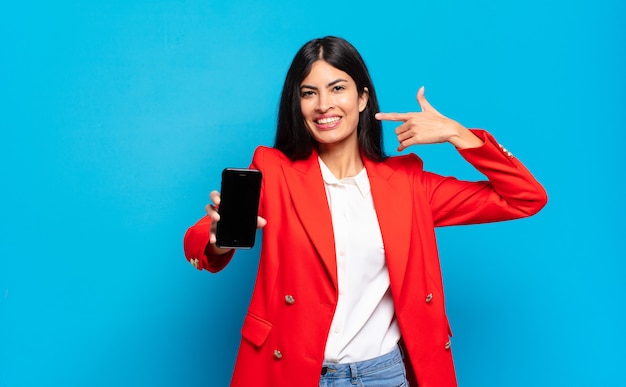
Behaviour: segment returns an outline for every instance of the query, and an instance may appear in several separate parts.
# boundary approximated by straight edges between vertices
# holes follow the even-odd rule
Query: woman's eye
[[[310,90],[303,90],[305,91],[301,91],[301,97],[304,98],[309,97],[315,94],[314,93],[314,92]]]
[[[340,91],[345,89],[345,87],[341,85],[338,85],[334,86],[333,90],[336,91]]]

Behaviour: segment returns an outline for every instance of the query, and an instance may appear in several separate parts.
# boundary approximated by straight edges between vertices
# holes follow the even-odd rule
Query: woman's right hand
[[[217,209],[220,203],[221,199],[220,193],[214,190],[210,194],[211,203],[207,204],[205,208],[207,215],[211,218],[210,239],[209,243],[214,245],[216,242],[216,232],[217,222],[221,219]]]
[[[217,223],[220,219],[220,216],[218,212],[218,208],[221,200],[220,192],[214,190],[210,193],[210,197],[211,203],[207,204],[205,208],[207,214],[212,220],[211,224],[209,246],[213,254],[218,255],[224,254],[230,251],[232,249],[226,249],[220,248],[216,246],[216,235]],[[266,225],[267,221],[258,215],[257,220],[257,228],[262,228]]]

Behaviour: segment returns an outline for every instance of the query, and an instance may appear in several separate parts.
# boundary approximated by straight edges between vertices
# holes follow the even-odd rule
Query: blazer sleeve
[[[195,224],[188,229],[184,237],[184,250],[186,258],[192,264],[199,270],[204,269],[214,273],[222,270],[231,260],[236,250],[234,249],[223,255],[215,255],[207,254],[206,248],[209,242],[211,225],[212,221],[208,216],[204,216]],[[253,158],[250,168],[262,170],[264,176],[262,182],[261,194],[259,208],[259,216],[264,216],[263,209],[266,174],[264,168],[265,160],[265,156],[268,152],[268,148],[260,146],[256,149]]]
[[[204,269],[214,273],[220,271],[229,263],[233,256],[235,251],[234,249],[227,253],[222,255],[213,255],[207,254],[206,249],[209,242],[210,234],[211,220],[208,216],[204,216],[195,224],[188,229],[184,237],[184,250],[186,259],[191,263],[199,270]]]
[[[504,148],[486,131],[473,129],[473,133],[483,140],[484,144],[478,148],[459,149],[461,156],[487,177],[488,181],[468,182],[427,172],[421,173],[421,180],[431,206],[435,226],[443,226],[494,222],[527,217],[535,214],[547,204],[547,192],[520,161]]]

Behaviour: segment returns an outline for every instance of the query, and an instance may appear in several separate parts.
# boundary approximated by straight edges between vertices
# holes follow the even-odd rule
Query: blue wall
[[[0,386],[227,386],[236,353],[240,327],[254,281],[258,251],[240,252],[231,265],[218,275],[195,271],[183,258],[182,237],[187,227],[202,215],[209,191],[219,186],[219,173],[224,166],[246,166],[256,145],[271,145],[281,82],[295,51],[308,39],[329,34],[346,37],[359,49],[369,65],[383,110],[415,111],[414,94],[422,84],[435,108],[469,126],[487,128],[531,169],[548,190],[551,202],[537,217],[506,223],[438,230],[459,382],[464,386],[612,386],[623,382],[626,347],[624,188],[626,104],[624,3],[617,0],[575,1],[410,1],[365,6],[363,1],[284,2],[260,1],[208,1],[14,2],[0,6],[0,196]],[[415,148],[431,171],[473,179],[478,177],[447,144]],[[389,152],[395,149],[391,124],[385,137]]]

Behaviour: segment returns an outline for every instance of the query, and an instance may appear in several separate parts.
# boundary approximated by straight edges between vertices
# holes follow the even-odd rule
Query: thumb
[[[267,220],[264,218],[260,216],[257,216],[257,228],[263,228],[267,224]]]
[[[437,112],[437,111],[427,100],[425,96],[425,89],[423,85],[422,87],[420,87],[417,93],[417,97],[416,98],[419,105],[423,112],[426,111],[432,111]]]

